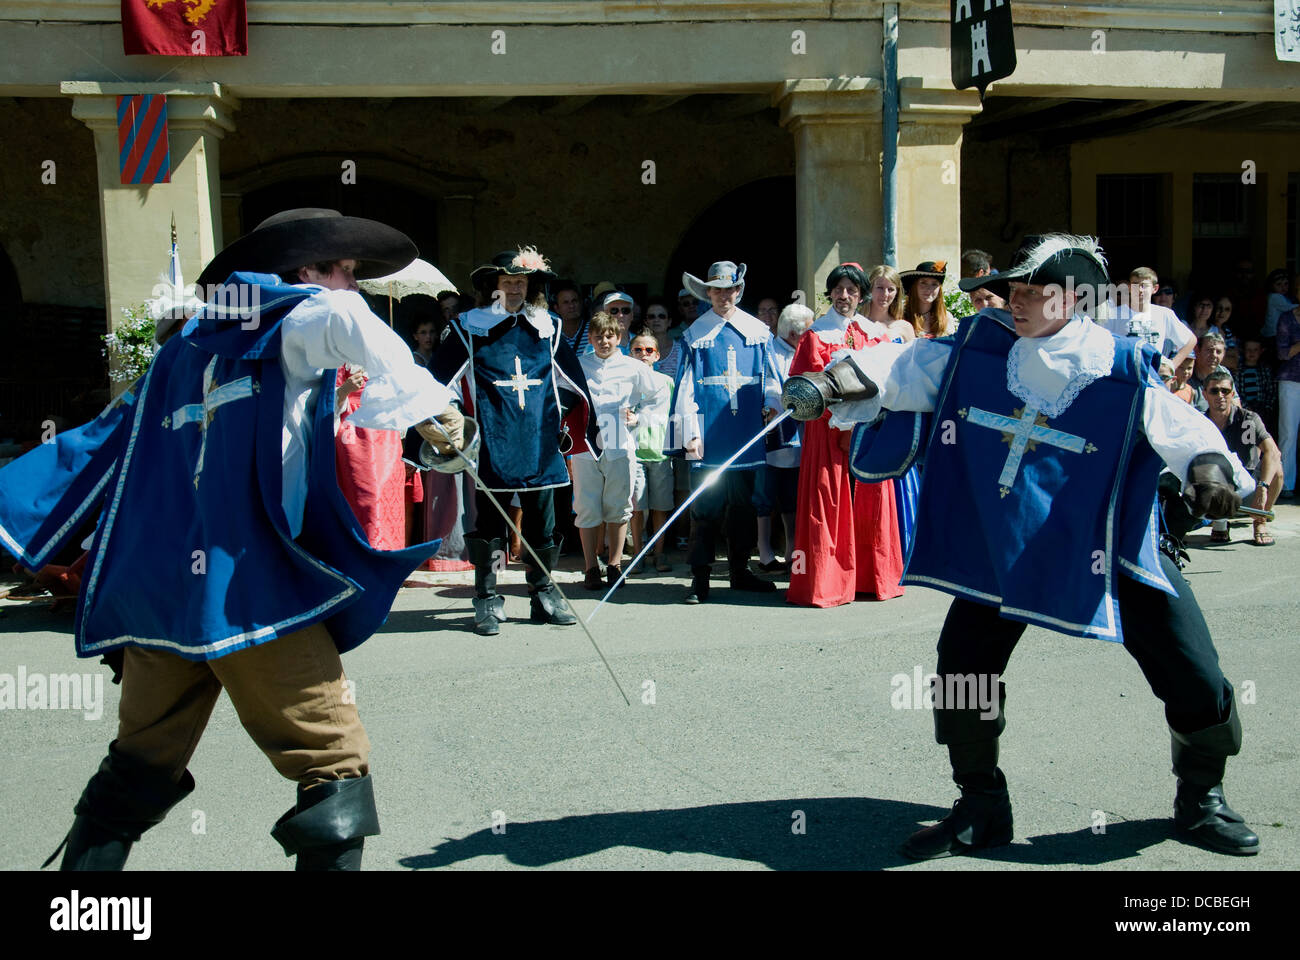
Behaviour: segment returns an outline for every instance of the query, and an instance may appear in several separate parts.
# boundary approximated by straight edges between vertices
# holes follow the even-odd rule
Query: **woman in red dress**
[[[848,433],[830,428],[828,415],[805,424],[800,467],[797,521],[788,602],[825,608],[851,602],[857,593],[869,593],[882,600],[901,595],[902,555],[892,483],[862,484],[853,480],[848,468]],[[789,370],[792,375],[823,369],[838,349],[862,349],[891,339],[883,327],[855,313],[868,287],[864,273],[857,264],[841,264],[827,278],[827,292],[833,307],[801,337]]]

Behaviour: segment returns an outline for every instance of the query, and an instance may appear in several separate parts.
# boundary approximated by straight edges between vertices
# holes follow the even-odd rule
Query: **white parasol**
[[[392,302],[414,294],[421,294],[433,297],[444,291],[458,292],[456,287],[433,264],[421,259],[416,259],[405,268],[388,276],[357,281],[359,287],[366,292],[377,295],[386,294],[389,298],[390,327],[392,325]]]

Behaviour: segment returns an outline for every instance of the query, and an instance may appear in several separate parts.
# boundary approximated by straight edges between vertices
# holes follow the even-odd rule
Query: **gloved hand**
[[[1237,494],[1231,464],[1221,453],[1204,453],[1195,457],[1189,465],[1188,478],[1193,487],[1191,495],[1191,508],[1196,515],[1203,515],[1213,519],[1226,519],[1235,515],[1242,501]]]
[[[787,379],[781,399],[783,405],[793,411],[792,415],[795,420],[806,421],[816,419],[822,415],[830,403],[845,400],[861,400],[874,398],[879,392],[877,385],[862,374],[855,365],[847,360],[843,360],[823,370],[793,376]]]
[[[465,445],[464,434],[464,416],[455,404],[449,404],[442,413],[431,419],[443,428],[441,429],[429,420],[416,425],[417,430],[423,438],[441,454],[448,455],[462,451]]]

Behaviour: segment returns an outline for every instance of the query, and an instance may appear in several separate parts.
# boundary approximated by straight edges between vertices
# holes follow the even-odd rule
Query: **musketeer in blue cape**
[[[271,832],[299,869],[359,869],[364,837],[379,833],[368,762],[369,744],[338,655],[364,641],[382,624],[405,577],[438,548],[435,541],[392,552],[372,549],[338,485],[335,470],[334,369],[345,363],[365,369],[371,382],[353,421],[377,429],[416,428],[447,453],[459,448],[462,420],[449,391],[413,362],[410,351],[356,292],[355,278],[400,270],[417,255],[411,240],[392,227],[328,210],[298,209],[275,215],[222,251],[201,274],[198,288],[214,292],[206,306],[160,348],[147,373],[90,424],[64,433],[0,471],[0,539],[28,568],[37,569],[102,505],[78,604],[75,628],[78,655],[91,657],[122,648],[122,686],[118,735],[77,803],[63,869],[122,869],[133,842],[195,788],[187,766],[220,692],[226,689],[243,725],[280,774],[298,784],[298,799]]]
[[[541,568],[526,550],[524,560],[532,622],[568,626],[578,622],[549,577],[562,548],[555,534],[554,489],[571,483],[564,456],[576,443],[596,448],[595,425],[583,372],[555,317],[546,308],[545,283],[553,277],[544,258],[532,247],[502,252],[470,275],[481,305],[454,318],[429,367],[439,380],[459,389],[461,397],[478,421],[480,442],[478,472],[482,485],[476,490],[474,530],[466,535],[466,549],[475,568],[474,631],[480,635],[494,636],[507,618],[503,596],[497,591],[497,574],[507,559],[507,522],[492,500],[501,494],[517,494],[523,511],[520,533],[542,561]]]
[[[682,335],[670,417],[669,452],[682,451],[691,466],[691,489],[696,490],[706,477],[744,447],[779,410],[780,387],[771,356],[771,332],[763,322],[737,307],[744,290],[746,265],[721,260],[710,266],[706,281],[683,272],[683,284],[694,297],[711,302],[712,309],[699,316]],[[693,582],[683,602],[695,604],[709,599],[710,576],[718,534],[725,530],[728,548],[730,587],[742,591],[773,592],[776,585],[753,574],[748,565],[757,537],[757,518],[753,501],[756,471],[767,462],[764,442],[753,443],[692,505],[688,558]]]
[[[999,682],[997,703],[975,707],[963,694],[1000,678],[1027,623],[1068,634],[1123,642],[1165,705],[1176,777],[1175,823],[1181,834],[1222,853],[1256,854],[1260,840],[1227,804],[1222,785],[1227,757],[1240,752],[1241,726],[1234,698],[1191,588],[1160,544],[1156,507],[1158,476],[1164,466],[1175,474],[1200,514],[1230,517],[1255,485],[1213,423],[1165,389],[1157,374],[1158,355],[1143,342],[1116,337],[1086,316],[1087,304],[1108,281],[1103,253],[1094,239],[1055,234],[1026,238],[1007,272],[961,282],[964,288],[984,287],[1009,300],[1009,311],[987,309],[965,321],[955,336],[843,353],[827,370],[787,381],[785,398],[801,419],[819,415],[830,401],[835,425],[871,424],[883,410],[891,411],[876,445],[901,452],[892,469],[904,471],[923,448],[926,459],[915,534],[903,582],[930,586],[955,595],[939,640],[934,715],[937,741],[946,745],[961,797],[945,821],[916,833],[901,848],[906,856],[922,860],[1011,842],[1012,812],[1005,778],[997,763],[1006,687]],[[908,415],[932,414],[927,436]],[[905,443],[890,447],[891,423]]]

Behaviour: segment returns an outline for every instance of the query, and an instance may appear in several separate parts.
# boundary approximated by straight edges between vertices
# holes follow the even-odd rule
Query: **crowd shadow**
[[[898,845],[923,824],[947,815],[944,808],[891,800],[852,798],[804,798],[719,804],[676,809],[579,815],[550,820],[508,823],[497,833],[490,826],[462,838],[446,838],[429,852],[401,857],[397,863],[414,871],[447,867],[484,857],[503,857],[516,866],[541,868],[622,846],[668,854],[704,854],[724,859],[757,863],[773,870],[879,870],[913,863],[897,852]],[[975,854],[971,857],[1021,866],[1098,866],[1132,857],[1172,837],[1170,820],[1139,820],[1109,824],[1104,834],[1095,834],[1089,829],[1030,837],[1023,841]]]

